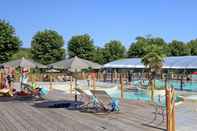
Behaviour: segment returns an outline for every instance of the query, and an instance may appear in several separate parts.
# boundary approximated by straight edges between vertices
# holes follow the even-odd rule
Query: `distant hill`
[[[23,57],[27,59],[31,59],[32,58],[31,49],[32,48],[20,48],[11,58],[11,60],[14,60],[19,59]]]

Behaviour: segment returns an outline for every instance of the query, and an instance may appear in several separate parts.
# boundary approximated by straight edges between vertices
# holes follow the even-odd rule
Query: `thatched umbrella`
[[[14,60],[1,64],[4,66],[10,66],[14,68],[39,68],[39,69],[43,68],[47,68],[47,66],[43,65],[32,60],[27,59],[23,58],[22,59]],[[22,78],[20,87],[21,86],[22,87],[23,76]]]
[[[36,68],[47,68],[47,66],[41,64],[29,59],[21,58],[23,59],[14,60],[1,64],[4,66],[10,66],[15,68],[20,67]]]
[[[80,78],[78,72],[80,72],[84,69],[90,69],[88,68],[95,69],[100,69],[102,66],[96,63],[83,59],[80,58],[76,56],[75,57],[68,59],[63,60],[49,65],[47,66],[52,67],[55,69],[64,69],[68,73],[75,78],[75,88],[77,88],[77,79],[79,79]],[[75,89],[75,101],[77,104],[77,94]],[[72,87],[71,85],[71,89],[72,91]]]
[[[78,58],[80,57],[75,56],[75,57],[68,59],[63,60],[49,65],[50,66],[54,68],[55,69],[63,69],[67,70],[71,72],[80,72],[81,70],[90,68],[93,69],[100,69],[101,67],[102,66],[98,64],[84,59]]]

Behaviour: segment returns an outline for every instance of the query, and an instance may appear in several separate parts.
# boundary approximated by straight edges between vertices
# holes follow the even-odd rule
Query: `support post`
[[[120,85],[121,95],[121,99],[125,98],[124,97],[124,82],[121,74],[120,77]]]
[[[173,131],[177,130],[174,128],[176,128],[175,121],[175,93],[174,89],[168,88],[166,88],[166,119],[167,117],[166,121],[166,125],[167,131]]]
[[[171,118],[172,123],[171,121],[172,125],[172,131],[175,131],[176,129],[175,115],[175,100],[176,100],[175,96],[176,98],[175,91],[173,88],[171,91],[171,114],[172,120]]]
[[[0,89],[4,88],[3,87],[3,72],[1,70],[0,75]]]
[[[70,76],[70,94],[72,94],[73,81],[72,76]]]
[[[50,86],[49,88],[51,91],[52,87],[52,74],[50,74]]]
[[[180,85],[180,87],[181,85],[180,90],[183,91],[183,83],[184,85],[183,80],[183,75],[181,75]]]
[[[113,78],[113,71],[115,70],[111,69],[111,82],[112,84],[114,79]]]
[[[92,80],[93,80],[93,90],[96,90],[96,78],[94,76]]]
[[[77,108],[77,91],[75,89],[75,108]],[[74,88],[77,88],[77,79],[75,77],[74,81],[75,85]]]
[[[170,128],[171,124],[170,123],[170,97],[169,88],[167,87],[165,91],[166,91],[166,125],[167,131],[171,131]]]

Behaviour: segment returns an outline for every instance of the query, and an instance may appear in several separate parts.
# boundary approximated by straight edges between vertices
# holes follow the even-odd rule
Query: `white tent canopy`
[[[176,57],[166,57],[163,65],[163,68],[168,69],[197,69],[197,56],[178,56]],[[104,65],[103,68],[145,68],[145,67],[142,62],[141,64],[141,59],[139,58],[130,58],[126,59],[123,59],[111,62]]]

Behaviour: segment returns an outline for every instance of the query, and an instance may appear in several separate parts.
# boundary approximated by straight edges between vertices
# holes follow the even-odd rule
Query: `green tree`
[[[64,42],[63,37],[56,32],[57,31],[49,30],[43,30],[45,31],[40,31],[36,33],[32,39],[31,45],[32,51],[31,49],[32,54],[32,58],[36,61],[37,61],[43,64],[48,64],[56,62],[60,60],[64,59],[65,55],[65,49],[63,48],[64,44]]]
[[[14,54],[13,55],[11,58],[13,60],[20,59],[24,57],[24,58],[28,59],[32,59],[31,48],[21,48]]]
[[[183,56],[190,55],[190,50],[188,46],[183,42],[181,41],[174,40],[170,43],[169,44],[169,48],[171,57],[172,56]]]
[[[143,55],[141,62],[146,66],[149,76],[149,85],[151,92],[151,97],[153,101],[154,92],[155,86],[154,88],[155,83],[154,85],[154,80],[158,73],[159,74],[160,74],[162,69],[163,64],[165,56],[166,56],[164,52],[163,52],[161,47],[157,45],[151,45],[147,46],[144,57]]]
[[[16,36],[14,27],[12,27],[9,23],[4,20],[0,20],[0,61],[1,63],[4,62],[8,61],[11,57],[19,48],[21,44],[21,42],[17,36]]]
[[[105,50],[104,48],[97,47],[96,50],[94,60],[94,62],[96,62],[100,64],[105,64],[106,62],[104,58],[104,54]]]
[[[127,53],[129,58],[130,56],[131,58],[136,57],[142,57],[144,55],[146,44],[147,46],[146,39],[147,38],[141,37],[137,37],[136,40],[136,42],[134,42],[131,44],[129,49]]]
[[[128,57],[141,57],[145,55],[145,51],[147,46],[152,45],[156,45],[160,46],[163,52],[167,55],[169,54],[169,50],[167,44],[162,38],[158,37],[153,37],[147,36],[149,37],[137,37],[135,42],[131,44],[131,45],[128,51]]]
[[[109,62],[120,59],[125,57],[125,48],[120,41],[114,40],[110,41],[110,42],[105,44],[104,53],[104,59],[105,63],[108,62]]]
[[[95,52],[95,47],[93,43],[93,39],[87,34],[83,34],[85,35],[81,35],[73,36],[68,42],[68,53],[69,57],[72,57],[77,56],[84,59],[90,60],[94,60]]]
[[[197,39],[193,40],[192,39],[189,43],[188,41],[188,48],[189,48],[191,52],[190,51],[191,55],[197,55]]]

